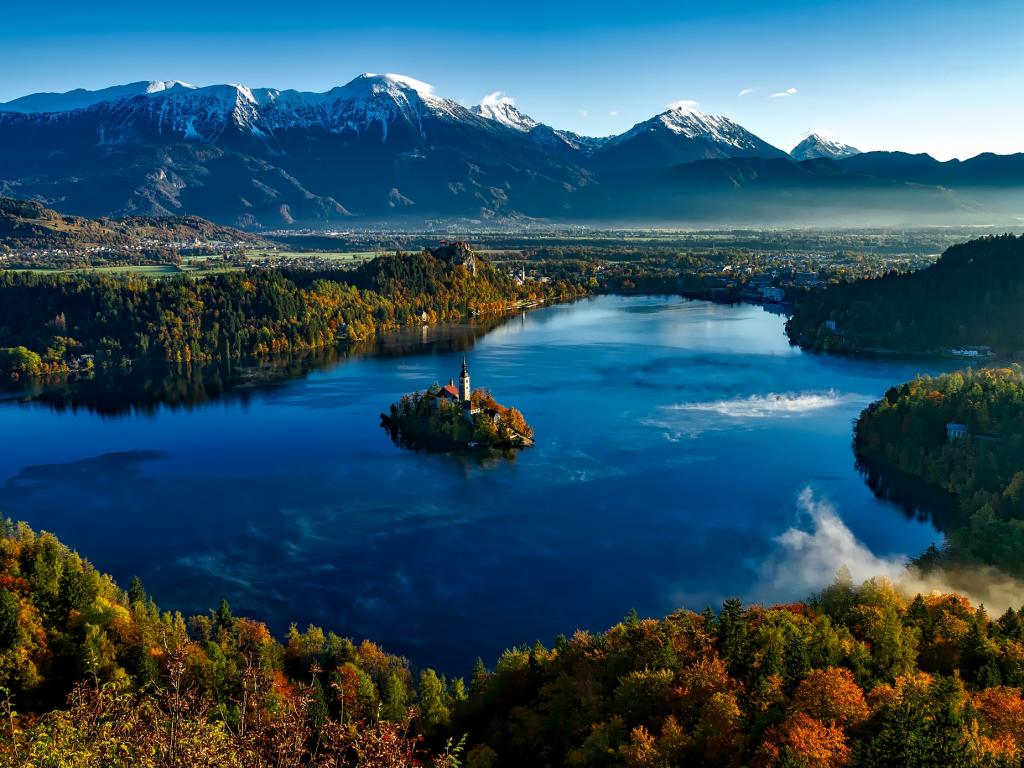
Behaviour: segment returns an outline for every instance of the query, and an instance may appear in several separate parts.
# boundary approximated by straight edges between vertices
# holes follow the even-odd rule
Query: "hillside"
[[[0,377],[30,378],[43,374],[64,373],[83,357],[94,356],[96,364],[118,365],[142,358],[191,363],[323,349],[372,337],[380,331],[496,313],[543,300],[574,297],[585,291],[569,282],[518,284],[462,244],[426,252],[379,257],[351,273],[334,270],[321,274],[306,269],[287,274],[271,270],[211,274],[203,279],[181,277],[159,280],[98,275],[0,273]]]
[[[1024,575],[1024,442],[1024,383],[1019,368],[956,372],[935,378],[923,377],[890,389],[885,397],[862,412],[855,427],[854,444],[859,460],[870,462],[876,471],[898,470],[953,494],[960,511],[943,524],[948,541],[939,562],[976,565],[992,565],[1019,576]],[[966,436],[949,438],[947,424],[963,424]]]
[[[37,202],[0,197],[0,250],[21,251],[61,250],[84,251],[97,248],[124,249],[149,245],[196,247],[211,243],[252,244],[260,241],[259,237],[228,227],[221,226],[195,216],[132,216],[115,219],[107,218],[91,219],[57,213]]]
[[[235,616],[226,602],[204,616],[162,612],[137,579],[125,590],[51,535],[7,522],[0,537],[0,674],[4,687],[0,760],[5,765],[123,768],[145,766],[243,766],[356,765],[362,768],[511,768],[519,766],[637,768],[680,765],[839,768],[843,766],[940,768],[1020,765],[1024,727],[1024,622],[1012,609],[994,621],[959,595],[902,596],[883,580],[856,586],[842,577],[812,600],[778,607],[744,606],[736,599],[700,614],[682,609],[659,621],[632,616],[603,633],[575,632],[551,645],[510,646],[490,671],[479,659],[467,684],[387,653],[369,640],[352,640],[312,626],[278,641],[259,620]]]
[[[1000,355],[1014,355],[1024,352],[1024,247],[1024,237],[1009,235],[985,237],[948,248],[933,266],[911,274],[891,274],[882,278],[837,285],[799,300],[786,327],[791,341],[809,349],[851,353],[880,350],[913,353],[946,353],[953,347],[987,346]]]

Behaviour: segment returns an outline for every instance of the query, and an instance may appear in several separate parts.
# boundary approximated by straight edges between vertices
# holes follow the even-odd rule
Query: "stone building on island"
[[[464,355],[457,387],[453,378],[449,382],[441,388],[434,400],[434,408],[440,407],[443,402],[463,408],[468,418],[480,412],[480,408],[472,402],[472,392],[466,359]]]

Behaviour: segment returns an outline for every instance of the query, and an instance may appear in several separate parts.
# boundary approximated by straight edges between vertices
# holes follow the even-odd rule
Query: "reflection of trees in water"
[[[876,497],[899,506],[907,517],[923,522],[931,522],[938,531],[947,534],[966,523],[966,518],[955,496],[942,488],[888,465],[858,457],[856,468]]]
[[[253,395],[318,370],[329,370],[350,360],[367,357],[390,358],[469,351],[488,332],[509,318],[501,316],[467,323],[407,329],[383,335],[374,340],[330,349],[256,360],[218,362],[200,365],[176,365],[155,361],[139,361],[129,368],[102,369],[61,382],[28,388],[9,399],[46,405],[56,411],[85,411],[113,417],[134,413],[153,414],[161,407],[190,408],[219,400],[247,402]]]
[[[487,469],[492,468],[506,461],[514,461],[517,451],[510,448],[482,448],[476,449],[454,448],[449,444],[440,443],[436,444],[426,443],[407,434],[401,429],[398,421],[381,413],[381,426],[388,434],[397,447],[419,453],[427,453],[444,454],[453,458],[466,472],[475,467]]]

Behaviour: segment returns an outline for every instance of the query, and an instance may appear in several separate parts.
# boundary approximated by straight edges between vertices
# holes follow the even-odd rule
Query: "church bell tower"
[[[470,402],[471,397],[470,378],[467,370],[467,366],[465,357],[464,355],[459,381],[459,393],[460,401],[466,403]]]

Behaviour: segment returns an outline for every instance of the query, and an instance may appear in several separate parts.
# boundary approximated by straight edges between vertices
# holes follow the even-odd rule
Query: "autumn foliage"
[[[261,622],[234,616],[226,603],[204,616],[161,613],[137,580],[124,591],[53,537],[8,523],[0,546],[0,766],[91,768],[320,766],[498,768],[525,766],[587,768],[673,768],[683,766],[842,768],[1019,768],[1024,757],[1024,620],[1012,609],[995,620],[959,595],[903,596],[882,579],[855,586],[844,578],[799,606],[744,606],[735,599],[699,614],[682,609],[659,621],[631,616],[603,633],[578,632],[553,644],[512,647],[489,669],[479,660],[468,682],[414,666],[367,640],[357,643],[313,626],[275,638]]]

